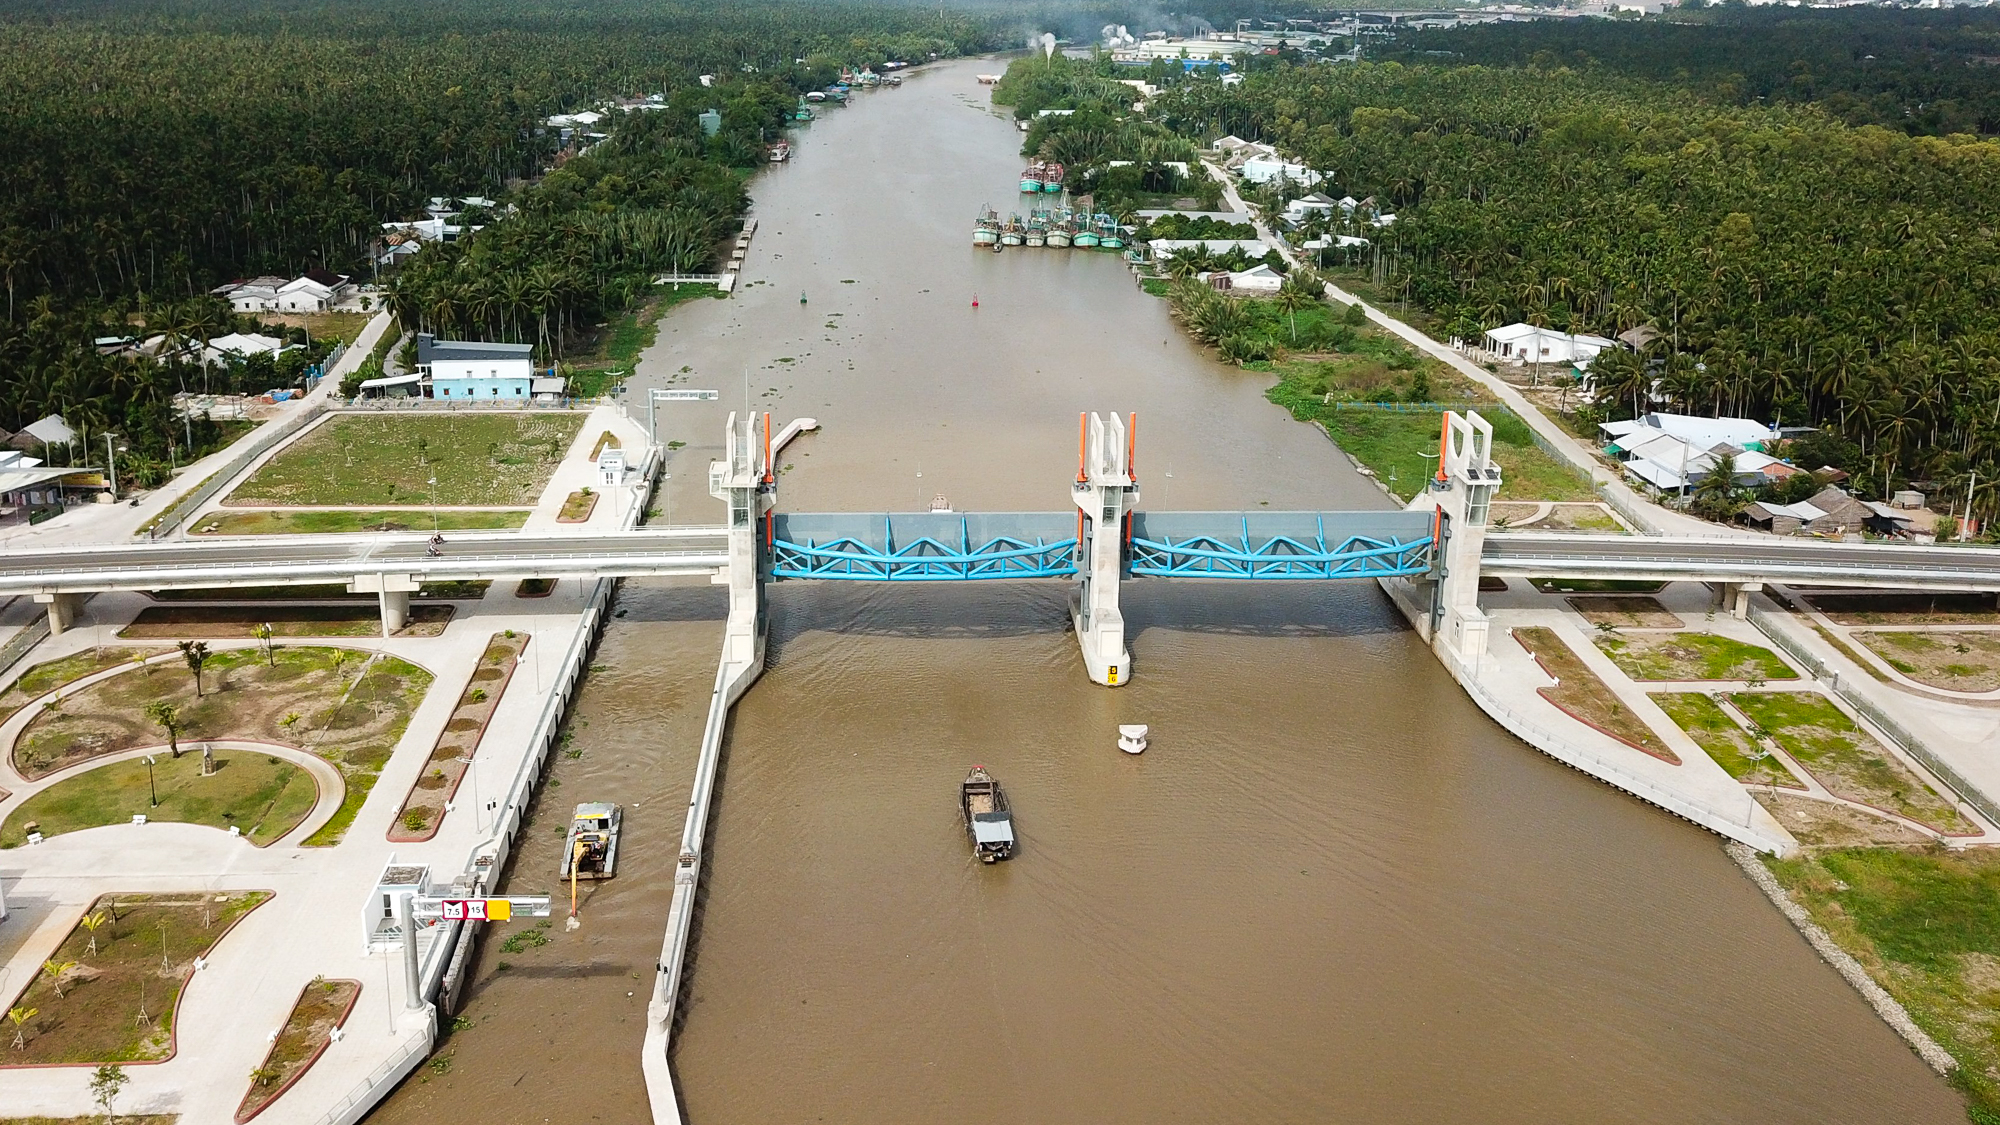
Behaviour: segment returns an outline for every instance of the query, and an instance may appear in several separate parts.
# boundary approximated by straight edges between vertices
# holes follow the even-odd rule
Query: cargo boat
[[[981,766],[974,766],[961,786],[961,810],[975,857],[988,864],[1011,857],[1015,843],[1010,806],[1000,784]]]
[[[622,806],[604,802],[591,802],[577,805],[568,832],[567,846],[562,859],[560,874],[563,879],[609,879],[615,874],[622,817]]]

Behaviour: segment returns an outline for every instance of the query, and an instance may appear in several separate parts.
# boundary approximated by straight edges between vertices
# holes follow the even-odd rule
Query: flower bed
[[[297,1082],[329,1046],[334,1030],[344,1025],[357,1000],[361,987],[360,981],[318,979],[304,986],[287,1020],[261,1064],[252,1072],[251,1085],[234,1115],[238,1125],[250,1121],[279,1098]]]
[[[433,839],[441,826],[447,804],[451,802],[477,748],[529,640],[529,635],[508,630],[491,638],[445,726],[422,773],[413,784],[386,835],[391,842],[415,842]]]

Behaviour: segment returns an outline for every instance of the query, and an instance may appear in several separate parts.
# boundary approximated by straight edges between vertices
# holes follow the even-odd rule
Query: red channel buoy
[[[979,308],[979,300],[975,294],[970,305],[974,308]]]

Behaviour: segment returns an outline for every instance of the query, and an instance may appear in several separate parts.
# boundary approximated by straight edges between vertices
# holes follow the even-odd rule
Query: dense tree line
[[[701,267],[721,230],[744,206],[737,168],[754,163],[798,91],[831,81],[842,67],[945,55],[1014,41],[1000,17],[902,4],[605,0],[578,8],[523,0],[397,0],[334,6],[300,0],[195,0],[191,3],[0,1],[0,231],[0,365],[0,426],[13,431],[51,411],[126,433],[135,457],[166,464],[200,436],[183,420],[175,440],[170,396],[177,390],[231,389],[262,376],[98,353],[91,338],[137,332],[196,339],[230,328],[227,310],[205,292],[232,277],[323,268],[361,274],[382,222],[418,216],[431,195],[517,197],[521,211],[461,245],[427,248],[397,294],[403,319],[561,345],[563,327],[620,307],[656,269]],[[622,122],[616,138],[532,188],[562,141],[542,120],[611,96],[664,93],[673,109]],[[725,111],[723,134],[704,139],[692,115],[711,106]]]
[[[1815,103],[1849,124],[1876,124],[1912,134],[2000,134],[2000,10],[1968,7],[1908,10],[1872,6],[1804,13],[1782,6],[1750,8],[1735,4],[1670,11],[1662,18],[1608,21],[1580,19],[1498,23],[1407,36],[1382,56],[1411,62],[1446,56],[1461,64],[1593,69],[1673,83],[1729,104]]]
[[[1661,334],[1647,354],[1601,372],[1608,407],[1628,412],[1657,398],[1675,407],[1826,424],[1854,442],[1865,488],[1921,479],[1961,490],[1972,469],[1990,481],[2000,461],[2000,193],[2000,142],[1911,136],[1873,126],[1849,127],[1812,107],[1735,108],[1658,84],[1600,73],[1387,64],[1260,67],[1241,87],[1189,83],[1160,98],[1159,118],[1190,136],[1238,135],[1274,141],[1326,175],[1329,194],[1374,198],[1399,221],[1371,236],[1378,280],[1430,311],[1437,335],[1477,339],[1482,330],[1517,320],[1606,335],[1647,323]]]

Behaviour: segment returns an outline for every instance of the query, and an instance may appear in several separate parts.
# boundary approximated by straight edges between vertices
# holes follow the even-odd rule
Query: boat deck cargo
[[[981,766],[974,766],[961,786],[961,807],[969,837],[976,857],[988,864],[1011,857],[1015,844],[1010,805],[999,783]]]

